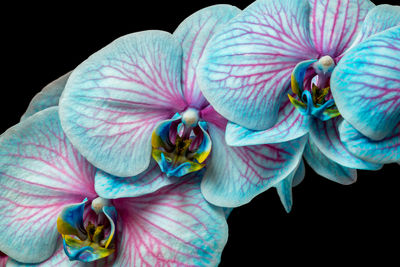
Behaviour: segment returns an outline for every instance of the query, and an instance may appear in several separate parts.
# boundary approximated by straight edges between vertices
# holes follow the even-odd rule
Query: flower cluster
[[[248,203],[256,196],[272,187],[276,188],[285,209],[289,212],[292,206],[292,187],[300,183],[305,175],[303,158],[319,175],[342,184],[355,183],[358,170],[378,170],[385,164],[400,162],[400,6],[374,5],[368,0],[258,0],[243,10],[229,5],[216,5],[198,11],[182,22],[173,34],[154,30],[134,33],[121,37],[94,54],[70,72],[51,83],[35,96],[19,123],[0,135],[0,266],[82,266],[217,266],[228,236],[227,218],[231,209]]]

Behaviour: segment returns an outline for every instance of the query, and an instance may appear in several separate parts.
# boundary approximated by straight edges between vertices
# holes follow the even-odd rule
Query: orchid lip
[[[85,214],[85,206],[88,201],[87,198],[79,204],[74,204],[64,207],[57,220],[57,228],[63,239],[63,245],[65,253],[71,261],[91,262],[108,256],[115,252],[115,235],[117,215],[116,209],[112,206],[110,201],[99,197],[93,200],[91,206],[93,211],[89,210]],[[84,219],[84,213],[86,218],[90,212],[94,213],[97,218],[94,222],[89,218]]]
[[[330,77],[335,67],[335,61],[329,56],[324,56],[317,60],[307,60],[299,63],[294,69],[292,73],[291,82],[292,91],[297,95],[297,98],[289,94],[289,98],[291,102],[299,111],[303,116],[312,116],[323,121],[339,116],[340,114],[330,93]],[[306,72],[310,75],[315,74],[314,79],[311,79],[311,83],[306,83]]]
[[[200,120],[198,111],[194,109],[188,108],[182,115],[176,114],[169,120],[161,122],[154,130],[152,136],[152,155],[158,164],[162,172],[169,176],[181,177],[189,173],[197,171],[205,167],[205,161],[209,156],[211,149],[211,139],[207,131],[207,123]]]

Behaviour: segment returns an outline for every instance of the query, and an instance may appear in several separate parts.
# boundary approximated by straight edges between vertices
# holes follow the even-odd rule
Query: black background
[[[269,190],[256,198],[249,204],[234,210],[229,218],[230,234],[228,243],[224,251],[220,266],[276,266],[270,262],[278,260],[283,264],[295,260],[298,264],[315,262],[323,266],[333,262],[346,263],[350,260],[359,263],[366,260],[382,262],[397,259],[399,248],[398,192],[400,183],[400,166],[391,164],[376,172],[359,171],[359,178],[356,184],[348,186],[339,185],[320,177],[307,167],[305,181],[294,189],[294,204],[291,214],[286,214],[274,189]],[[243,9],[253,1],[229,1],[217,0],[203,1],[172,1],[132,1],[128,4],[111,1],[106,5],[99,1],[84,5],[69,3],[43,6],[18,4],[13,7],[2,7],[1,34],[2,51],[0,61],[2,66],[1,79],[0,132],[17,123],[32,97],[48,83],[71,70],[90,55],[120,36],[137,31],[156,29],[172,32],[187,16],[206,6],[221,3],[233,4]],[[399,2],[386,0],[385,3],[400,4]]]

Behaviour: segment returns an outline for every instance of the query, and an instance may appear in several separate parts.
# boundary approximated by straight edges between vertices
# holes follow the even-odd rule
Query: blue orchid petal
[[[287,177],[274,186],[276,189],[280,199],[287,213],[291,211],[293,203],[292,188],[293,187],[299,184],[304,178],[305,174],[305,170],[303,161],[300,161],[299,165],[296,170],[292,171]]]
[[[371,36],[381,32],[392,27],[400,25],[400,6],[395,6],[384,4],[383,5],[379,5],[370,10],[367,15],[363,23],[362,28],[360,33],[359,42],[364,40]]]
[[[338,128],[338,126],[342,120],[342,118],[335,118],[324,122],[319,120],[315,120],[311,128],[310,135],[309,134],[310,142],[313,144],[319,149],[321,153],[331,160],[345,167],[357,169],[376,170],[382,167],[380,164],[371,163],[358,158],[351,153],[344,145],[340,139]]]
[[[0,250],[16,260],[27,263],[35,263],[43,261],[50,257],[56,248],[56,242],[59,235],[56,225],[57,218],[65,205],[81,202],[85,197],[91,199],[97,196],[94,190],[94,167],[87,162],[77,151],[67,139],[61,127],[57,107],[52,107],[35,114],[3,133],[0,138],[0,230]]]
[[[101,170],[97,170],[95,178],[95,187],[96,191],[101,197],[109,199],[128,197],[136,197],[154,192],[163,187],[179,181],[179,177],[169,177],[159,169],[160,168],[155,161],[151,161],[149,168],[144,172],[136,176],[130,177],[116,177]]]
[[[200,90],[200,88],[197,82],[197,68],[200,60],[204,53],[206,45],[218,30],[226,23],[235,16],[240,13],[240,9],[230,5],[215,5],[199,10],[184,20],[178,27],[173,34],[175,38],[179,41],[182,47],[183,51],[182,80],[182,85],[184,96],[187,102],[191,107],[200,108],[204,107],[207,103]]]
[[[222,251],[226,243],[228,235],[228,229],[226,221],[226,215],[222,209],[208,203],[203,197],[200,190],[201,174],[193,179],[182,178],[179,182],[161,189],[156,192],[139,197],[117,199],[113,201],[116,207],[122,222],[122,232],[115,266],[218,266]]]
[[[296,139],[308,133],[311,123],[314,120],[309,116],[303,116],[298,109],[294,107],[288,98],[286,98],[281,105],[276,124],[272,127],[266,130],[256,131],[258,130],[251,130],[229,121],[226,130],[226,141],[228,145],[235,146],[240,146],[264,144],[275,143],[280,143]]]
[[[65,90],[60,100],[60,118],[67,136],[80,152],[95,166],[113,175],[124,177],[134,176],[146,170],[150,162],[151,154],[151,133],[159,122],[170,118],[177,112],[183,111],[187,105],[181,89],[182,49],[179,44],[171,34],[160,31],[145,31],[124,36],[116,40],[90,57],[75,69],[68,80]]]
[[[205,198],[214,205],[226,207],[236,207],[250,202],[254,197],[270,188],[290,174],[297,166],[302,154],[306,139],[301,138],[288,142],[280,144],[250,146],[244,147],[233,147],[229,146],[225,143],[224,130],[209,123],[209,132],[213,142],[213,148],[211,152],[211,157],[207,164],[207,168],[203,178],[201,186],[202,192]]]
[[[340,136],[343,143],[350,152],[354,154],[354,155],[367,161],[381,164],[394,163],[400,160],[400,123],[396,126],[393,132],[387,137],[381,140],[377,141],[372,140],[358,132],[349,122],[343,121],[339,127]]]
[[[341,1],[317,0],[309,0],[312,10],[310,16],[310,30],[312,39],[316,48],[320,55],[329,55],[334,58],[340,55],[348,49],[356,39],[358,33],[361,29],[362,24],[368,12],[376,6],[369,0],[345,0]]]
[[[380,140],[391,134],[396,126],[400,121],[400,42],[400,26],[398,26],[375,35],[356,46],[350,51],[340,60],[331,77],[331,89],[337,107],[344,118],[359,131],[366,136],[374,140]]]
[[[304,152],[304,157],[310,167],[318,174],[330,180],[341,184],[348,185],[356,182],[357,178],[357,169],[348,168],[339,164],[325,156],[321,151],[315,144],[311,137],[306,145]]]
[[[21,122],[22,121],[36,113],[47,108],[54,106],[58,106],[59,99],[65,87],[67,81],[71,73],[72,72],[68,72],[68,73],[62,76],[44,87],[39,93],[34,96],[29,105],[27,109],[21,118]]]
[[[208,45],[199,66],[199,85],[205,97],[212,105],[216,111],[229,120],[250,129],[257,130],[264,130],[271,127],[277,122],[279,105],[287,93],[290,81],[291,72],[298,62],[319,56],[312,47],[309,31],[309,23],[310,7],[308,1],[288,0],[273,1],[269,0],[260,0],[253,3],[237,16],[227,23],[213,38]]]

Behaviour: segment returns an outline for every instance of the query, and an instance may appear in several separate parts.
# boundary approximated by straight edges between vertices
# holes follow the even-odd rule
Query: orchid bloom
[[[348,122],[361,131],[365,125],[375,125],[375,130],[382,126],[386,136],[396,127],[396,141],[392,140],[385,143],[397,144],[397,153],[392,154],[398,162],[399,138],[398,123],[400,119],[399,99],[398,42],[398,25],[400,21],[400,7],[384,5],[376,6],[368,0],[259,0],[250,5],[239,15],[226,24],[210,41],[199,65],[199,84],[205,97],[219,113],[231,121],[226,128],[226,143],[235,146],[267,144],[284,142],[308,135],[308,142],[305,148],[305,158],[318,174],[339,183],[348,184],[356,180],[356,169],[377,170],[385,161],[375,160],[363,155],[362,149],[370,150],[379,145],[361,141],[353,132],[343,134],[350,145],[342,143],[338,128],[343,120],[340,131],[348,130]],[[378,58],[388,54],[387,60]],[[373,117],[379,114],[376,124]],[[384,153],[383,149],[372,153]],[[368,86],[361,89],[365,82]],[[373,74],[376,67],[378,72]]]
[[[131,34],[121,37],[91,56],[73,71],[60,98],[60,119],[67,136],[80,153],[98,168],[104,171],[96,180],[96,190],[109,198],[132,197],[152,192],[182,179],[185,175],[205,169],[201,185],[202,193],[207,200],[216,205],[226,207],[235,207],[247,203],[258,194],[274,186],[279,187],[280,193],[284,191],[279,184],[285,178],[292,181],[300,165],[298,147],[304,147],[305,143],[304,138],[283,144],[234,148],[227,145],[224,138],[227,120],[218,114],[203,96],[197,81],[197,66],[207,43],[219,28],[240,12],[237,8],[229,5],[217,5],[200,10],[186,19],[173,34],[160,31],[148,31]]]
[[[94,264],[89,266],[100,266],[107,263],[116,266],[138,266],[147,265],[154,266],[170,264],[182,266],[213,266],[218,264],[222,250],[227,240],[227,225],[223,209],[211,205],[201,196],[199,176],[192,179],[182,179],[178,182],[153,193],[134,198],[108,199],[96,192],[95,187],[96,170],[70,143],[63,132],[59,118],[58,107],[51,107],[28,117],[0,136],[0,229],[0,250],[10,257],[7,266],[20,266],[24,264],[36,263],[40,266],[76,266],[81,263]]]

